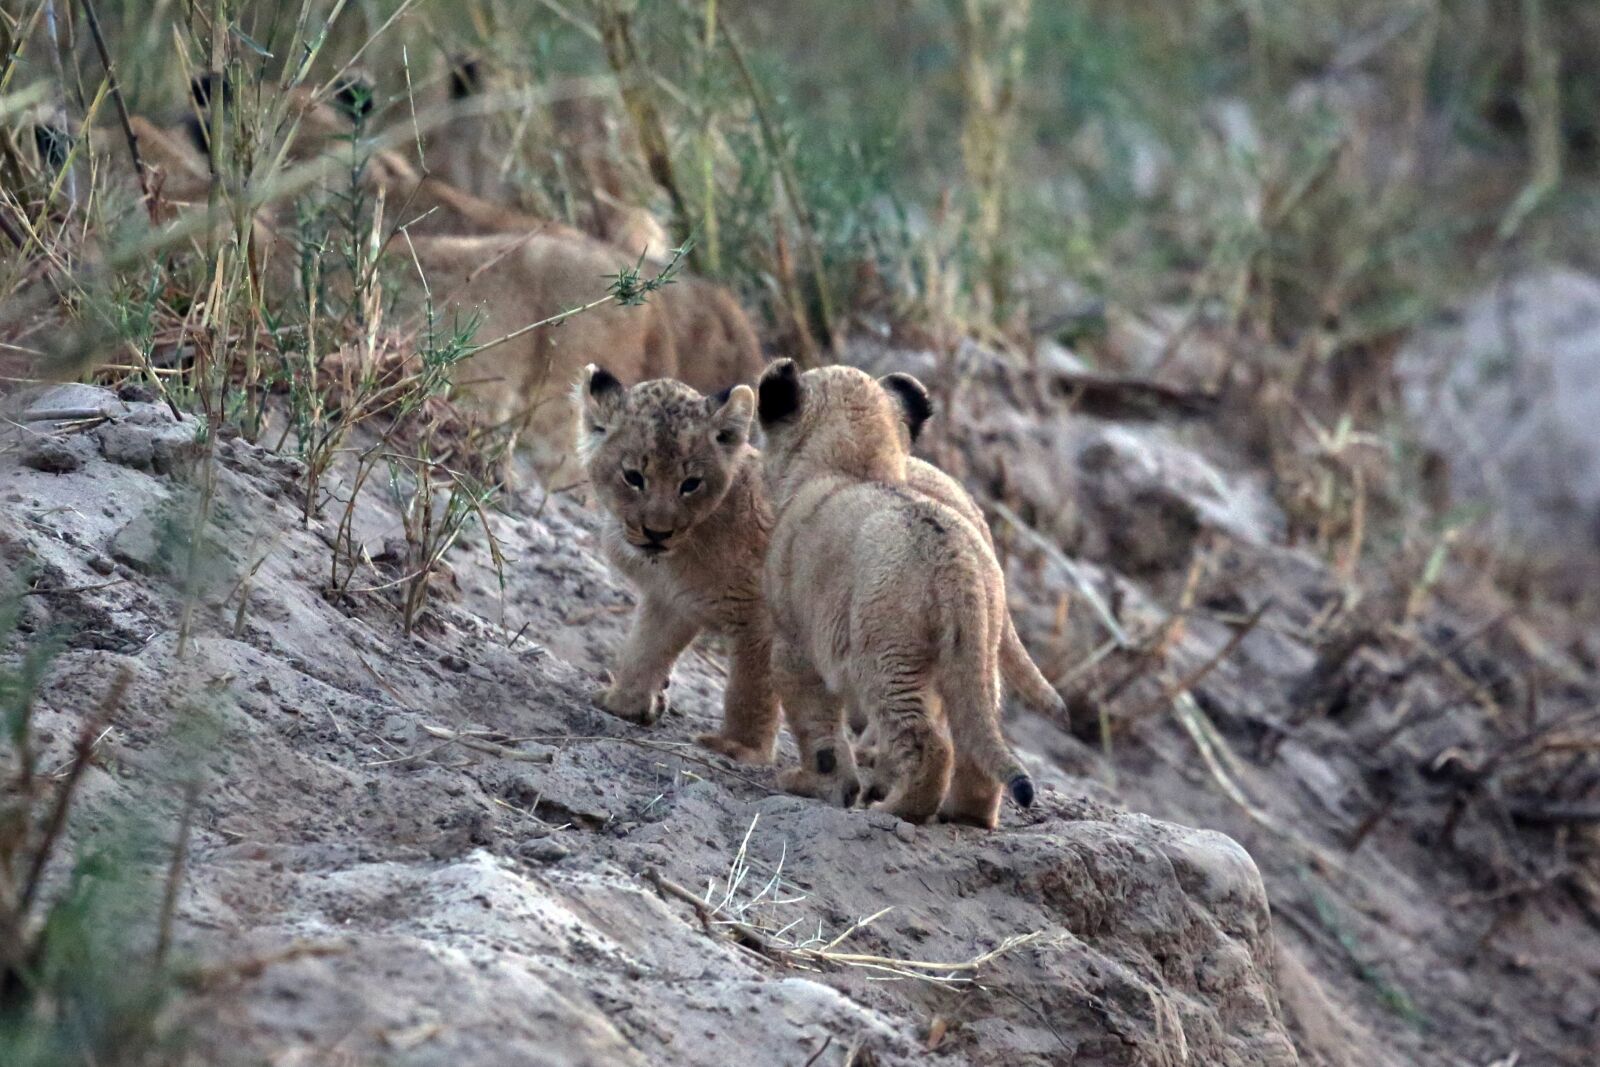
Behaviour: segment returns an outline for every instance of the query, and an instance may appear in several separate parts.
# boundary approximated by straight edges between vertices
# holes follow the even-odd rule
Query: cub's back
[[[932,622],[941,614],[941,606],[952,597],[966,602],[972,593],[990,588],[1001,579],[991,553],[971,523],[955,510],[906,486],[823,478],[800,492],[781,518],[768,557],[768,587],[775,616],[799,629],[822,613],[838,621],[823,626],[835,630],[848,617],[859,618],[862,613],[890,612],[882,621],[902,630],[905,623]]]

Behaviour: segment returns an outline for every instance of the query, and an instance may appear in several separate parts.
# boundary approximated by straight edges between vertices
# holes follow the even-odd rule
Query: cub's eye
[[[605,427],[598,425],[592,425],[590,429],[592,434],[599,436],[603,436],[606,432]]]
[[[718,444],[726,445],[731,444],[736,440],[735,435],[732,431],[726,430],[722,430],[717,433],[715,439]]]
[[[697,491],[702,486],[702,480],[697,477],[691,477],[684,480],[680,486],[680,493],[683,495],[689,495]]]
[[[637,470],[628,469],[623,472],[624,481],[631,487],[636,490],[642,490],[645,485],[645,480],[643,475]]]

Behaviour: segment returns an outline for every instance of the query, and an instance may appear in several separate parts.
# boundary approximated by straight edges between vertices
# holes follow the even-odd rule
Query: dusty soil
[[[998,832],[909,824],[778,794],[771,770],[738,768],[687,743],[719,716],[723,664],[715,647],[693,648],[674,671],[671,714],[650,730],[611,719],[590,702],[631,600],[596,555],[593,518],[572,502],[522,491],[490,520],[506,562],[502,582],[482,532],[453,549],[426,620],[405,635],[383,547],[401,533],[395,505],[379,491],[358,496],[352,528],[372,559],[341,594],[328,593],[330,546],[345,497],[303,525],[295,462],[235,438],[216,444],[211,523],[191,558],[192,503],[204,482],[193,431],[160,406],[80,386],[15,399],[17,427],[0,451],[0,561],[31,583],[25,628],[69,634],[38,711],[50,758],[60,757],[123,663],[137,678],[91,773],[87,819],[133,808],[171,812],[182,776],[204,769],[179,933],[212,979],[175,1009],[197,1063],[793,1064],[946,1062],[1195,1065],[1588,1063],[1600,1039],[1600,944],[1586,838],[1505,814],[1520,780],[1482,770],[1496,729],[1479,704],[1451,688],[1455,671],[1493,689],[1495,658],[1456,641],[1469,624],[1442,606],[1421,628],[1437,658],[1421,669],[1381,636],[1340,657],[1314,629],[1340,585],[1322,559],[1292,546],[1260,465],[1205,420],[1107,421],[1069,414],[1047,386],[977,350],[931,451],[995,510],[1021,632],[1050,675],[1065,676],[1118,633],[1133,643],[1166,621],[1198,549],[1214,559],[1162,663],[1112,649],[1067,692],[1127,668],[1109,740],[1081,699],[1072,725],[1014,713],[1007,729],[1042,790],[1032,811],[1006,810]],[[1592,668],[1556,649],[1573,678],[1544,714],[1593,697]],[[859,348],[857,361],[927,373],[925,353]],[[1162,689],[1207,663],[1243,630],[1236,647],[1175,706]],[[62,408],[103,410],[106,419],[63,424],[35,416]],[[198,597],[180,657],[186,586]],[[699,909],[659,885],[686,887]]]

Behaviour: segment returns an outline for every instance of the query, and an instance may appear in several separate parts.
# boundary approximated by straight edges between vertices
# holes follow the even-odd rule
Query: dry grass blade
[[[756,914],[758,909],[800,903],[804,896],[781,897],[776,893],[783,881],[783,857],[779,859],[770,876],[746,898],[740,896],[752,867],[747,851],[759,817],[753,818],[732,860],[721,890],[713,883],[702,898],[651,868],[643,877],[663,895],[690,904],[707,935],[728,937],[732,942],[771,960],[808,968],[845,967],[871,971],[876,978],[912,979],[940,984],[966,984],[975,982],[979,970],[999,957],[1025,947],[1051,942],[1043,930],[1008,937],[994,948],[967,959],[946,962],[908,959],[880,955],[839,951],[839,945],[892,910],[887,907],[850,925],[840,934],[826,941],[819,934],[798,941],[788,934],[800,924],[798,919],[776,928],[765,928]]]
[[[252,956],[199,967],[179,975],[179,980],[189,989],[199,992],[209,991],[226,983],[257,978],[272,966],[302,959],[315,959],[328,958],[348,953],[349,947],[338,943],[297,941],[282,948]]]
[[[500,758],[524,762],[546,764],[553,762],[554,754],[549,752],[541,753],[528,753],[500,744],[428,724],[422,723],[419,727],[431,736],[477,751],[496,756]]]
[[[1260,622],[1264,615],[1273,605],[1274,601],[1269,597],[1237,627],[1227,641],[1216,653],[1177,682],[1168,685],[1158,699],[1122,718],[1119,724],[1124,728],[1158,712],[1181,697],[1188,694],[1233,654]]]

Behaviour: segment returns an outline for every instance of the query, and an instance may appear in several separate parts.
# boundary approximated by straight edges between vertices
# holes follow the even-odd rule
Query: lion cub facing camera
[[[579,383],[579,453],[594,493],[607,512],[602,535],[605,557],[639,592],[639,603],[611,685],[599,698],[607,711],[644,724],[654,723],[663,709],[665,690],[673,662],[702,629],[727,637],[731,650],[722,732],[697,739],[704,745],[743,762],[766,762],[778,728],[779,705],[770,683],[770,632],[762,599],[761,568],[773,518],[761,492],[759,454],[747,442],[755,404],[754,392],[745,384],[707,398],[683,383],[662,378],[626,388],[609,372],[590,364]]]
[[[917,379],[896,373],[879,381],[852,367],[827,367],[800,374],[792,360],[771,365],[759,383],[758,415],[767,438],[763,459],[765,490],[777,517],[766,559],[764,588],[773,621],[773,681],[800,750],[802,765],[785,783],[793,787],[810,776],[809,790],[848,807],[859,791],[856,764],[845,730],[845,709],[870,721],[879,749],[872,777],[882,808],[916,823],[934,816],[993,828],[1004,789],[1024,808],[1032,803],[1034,787],[1000,733],[1000,652],[1008,622],[1003,575],[985,538],[959,512],[906,487],[910,432],[931,410],[926,393]]]

